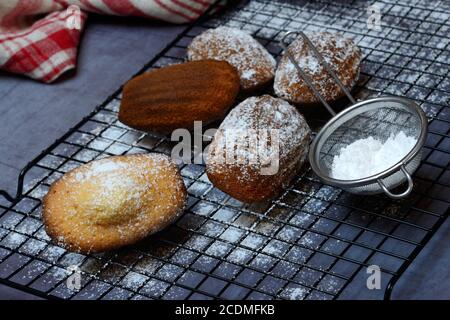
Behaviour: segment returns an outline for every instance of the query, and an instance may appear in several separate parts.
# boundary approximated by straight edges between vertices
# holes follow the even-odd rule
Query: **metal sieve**
[[[406,197],[413,190],[413,181],[411,176],[419,165],[422,155],[422,148],[426,139],[428,123],[423,110],[414,102],[406,98],[391,96],[384,96],[357,102],[355,100],[317,49],[303,31],[291,32],[286,33],[281,40],[281,45],[301,77],[333,117],[318,133],[311,144],[309,155],[310,165],[317,176],[325,183],[338,187],[355,194],[369,194],[386,193],[390,198],[397,199]],[[370,176],[354,180],[344,180],[336,179],[331,176],[331,168],[334,156],[339,154],[340,150],[357,140],[372,137],[383,142],[387,140],[391,134],[395,134],[401,131],[416,139],[416,144],[399,162],[382,171]],[[336,114],[308,77],[297,63],[287,47],[286,38],[293,34],[300,34],[326,70],[330,74],[352,103],[350,107]],[[407,189],[403,193],[395,194],[390,190],[407,181]]]

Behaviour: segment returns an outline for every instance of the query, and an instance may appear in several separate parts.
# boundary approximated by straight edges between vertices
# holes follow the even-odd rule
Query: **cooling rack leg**
[[[46,154],[44,153],[43,152],[40,156],[31,162],[27,164],[24,168],[19,174],[18,179],[17,188],[15,197],[10,195],[9,193],[3,190],[0,190],[0,196],[2,196],[8,201],[13,204],[17,202],[22,194],[23,190],[23,186],[24,180],[25,175],[32,166],[36,163]]]

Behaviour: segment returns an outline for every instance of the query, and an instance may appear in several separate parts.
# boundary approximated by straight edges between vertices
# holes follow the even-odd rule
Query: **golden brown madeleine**
[[[178,128],[192,129],[194,121],[201,121],[205,124],[222,119],[233,103],[239,91],[239,78],[236,69],[226,62],[209,60],[204,60],[173,65],[150,71],[134,78],[125,85],[119,113],[119,121],[131,127],[141,130],[168,133]]]
[[[273,80],[276,66],[276,62],[272,55],[257,41],[251,35],[244,31],[238,29],[227,27],[219,27],[215,29],[210,29],[195,37],[188,47],[188,59],[192,61],[195,60],[210,59],[226,61],[235,67],[239,73],[242,89],[248,91],[256,90],[264,86]]]
[[[69,250],[86,253],[107,251],[132,244],[164,228],[178,217],[183,211],[186,199],[186,189],[177,167],[167,156],[155,153],[111,157],[90,162],[67,173],[59,180],[53,184],[44,199],[43,212],[43,219],[47,233],[54,241]]]
[[[346,87],[350,90],[358,80],[361,60],[361,54],[360,50],[351,39],[345,37],[339,33],[321,32],[306,32],[308,37],[329,64]],[[339,87],[320,62],[303,38],[300,36],[288,46],[289,52],[293,55],[300,68],[308,75],[314,85],[327,101],[331,102],[344,96],[344,92]],[[298,73],[294,65],[285,53],[280,61],[276,71],[274,83],[274,89],[277,96],[297,104],[315,104],[319,102],[313,92],[301,78]]]
[[[296,109],[284,100],[265,95],[260,97],[252,97],[245,100],[233,109],[225,118],[208,149],[206,167],[208,177],[215,186],[235,198],[244,202],[257,202],[275,197],[287,186],[301,167],[308,153],[310,138],[310,130],[304,118]]]

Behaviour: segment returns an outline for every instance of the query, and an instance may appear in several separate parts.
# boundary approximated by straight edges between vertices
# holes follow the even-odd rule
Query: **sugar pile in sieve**
[[[389,168],[397,163],[409,153],[417,142],[415,138],[407,136],[402,130],[395,135],[391,134],[389,138],[384,142],[371,137],[357,140],[343,148],[339,151],[338,155],[334,156],[331,168],[331,176],[336,179],[343,180],[355,180],[365,178],[379,173]]]

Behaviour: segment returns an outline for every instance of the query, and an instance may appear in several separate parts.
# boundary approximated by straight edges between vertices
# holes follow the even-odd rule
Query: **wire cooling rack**
[[[404,201],[394,201],[382,196],[363,197],[351,195],[333,187],[321,184],[306,166],[288,190],[272,202],[258,205],[244,205],[213,187],[208,180],[203,165],[184,165],[180,168],[189,192],[188,209],[178,221],[163,231],[134,246],[106,254],[86,255],[68,252],[49,241],[41,222],[41,200],[51,184],[67,171],[87,162],[104,156],[154,151],[169,153],[173,144],[165,137],[138,132],[118,122],[117,113],[120,102],[120,90],[29,164],[20,175],[17,197],[2,192],[13,204],[3,201],[0,210],[0,282],[49,298],[78,299],[332,299],[349,297],[348,292],[366,292],[367,267],[374,264],[380,267],[384,297],[389,298],[395,283],[449,214],[450,95],[449,61],[450,5],[444,2],[400,1],[377,1],[382,13],[381,31],[367,30],[367,2],[299,1],[295,3],[255,0],[246,1],[218,16],[203,19],[187,29],[141,71],[183,61],[186,49],[192,38],[208,28],[226,25],[250,31],[278,59],[281,51],[276,42],[284,30],[337,30],[353,38],[364,53],[361,78],[354,93],[360,99],[383,94],[406,96],[418,102],[427,113],[430,122],[429,133],[422,162],[414,177],[416,186],[412,195]],[[81,290],[70,290],[66,283],[72,266],[78,266],[81,274]]]

